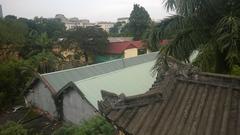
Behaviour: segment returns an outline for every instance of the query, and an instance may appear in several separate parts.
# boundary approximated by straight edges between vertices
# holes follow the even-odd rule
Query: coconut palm
[[[147,39],[149,44],[152,48],[157,48],[160,40],[164,39],[168,39],[170,41],[168,45],[159,48],[160,49],[159,58],[155,66],[156,70],[160,68],[159,63],[163,62],[162,61],[164,56],[171,56],[186,63],[190,62],[190,57],[193,52],[197,51],[198,55],[193,63],[197,66],[204,71],[216,72],[221,73],[229,73],[234,65],[240,65],[240,4],[238,0],[165,0],[165,6],[168,11],[174,11],[176,14],[169,17],[163,20],[152,29],[147,35],[148,35]]]

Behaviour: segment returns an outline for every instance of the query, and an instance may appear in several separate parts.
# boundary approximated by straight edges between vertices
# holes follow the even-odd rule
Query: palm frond
[[[227,54],[225,59],[231,67],[232,66],[237,62],[240,61],[240,45],[239,47],[240,41],[240,18],[235,16],[233,16],[229,15],[231,16],[226,16],[221,19],[216,27],[216,32],[217,40],[219,44],[219,48],[220,48],[222,52],[227,50]]]
[[[205,44],[201,45],[201,46],[198,50],[198,54],[196,58],[193,62],[193,65],[198,66],[201,71],[205,71],[206,73],[206,71],[210,72],[208,71],[214,72],[216,64],[214,61],[216,61],[216,53],[215,49],[217,45],[212,41],[210,41]]]

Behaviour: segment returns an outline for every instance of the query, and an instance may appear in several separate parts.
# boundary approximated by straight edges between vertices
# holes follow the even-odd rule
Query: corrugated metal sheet
[[[91,104],[97,108],[97,101],[98,101],[102,100],[100,91],[103,90],[111,90],[111,92],[119,94],[123,93],[127,96],[135,95],[138,94],[146,92],[152,85],[156,78],[156,76],[153,76],[151,70],[155,62],[156,61],[150,61],[152,62],[147,62],[119,70],[109,73],[93,77],[76,82],[74,83],[85,96]],[[148,61],[149,58],[144,59]],[[132,61],[134,59],[129,59]]]
[[[127,59],[121,59],[103,63],[91,65],[83,67],[76,68],[65,70],[54,72],[40,75],[42,76],[40,77],[44,77],[48,82],[56,91],[57,92],[65,85],[69,82],[72,81],[74,82],[82,80],[88,78],[104,74],[119,70],[128,67],[133,66],[150,61],[154,61],[156,57],[157,53],[149,53],[151,54],[146,54],[131,58]]]

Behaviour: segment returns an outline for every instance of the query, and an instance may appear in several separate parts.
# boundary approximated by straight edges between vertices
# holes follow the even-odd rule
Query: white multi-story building
[[[108,32],[111,30],[109,29],[113,27],[115,23],[111,22],[98,22],[97,25],[101,27],[101,28],[107,32]]]
[[[77,27],[87,27],[96,25],[92,23],[91,24],[89,20],[85,19],[83,19],[79,20],[78,18],[74,17],[69,19],[65,17],[65,16],[61,14],[58,14],[54,17],[60,19],[65,25],[65,26],[67,30],[76,28]]]
[[[123,18],[119,18],[118,17],[117,22],[123,22],[127,24],[129,22],[129,18],[127,17],[121,17]]]

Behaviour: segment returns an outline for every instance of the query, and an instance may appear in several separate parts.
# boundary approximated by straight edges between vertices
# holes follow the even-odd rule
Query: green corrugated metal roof
[[[118,94],[124,93],[127,96],[129,96],[143,93],[150,89],[150,88],[155,80],[156,76],[153,75],[151,70],[155,62],[156,61],[150,61],[152,62],[148,62],[125,68],[101,75],[96,76],[81,80],[81,81],[74,82],[74,83],[85,96],[88,101],[97,108],[97,101],[102,100],[101,94],[100,92],[101,90],[105,90]]]
[[[79,81],[85,79],[96,76],[108,73],[126,68],[132,66],[136,66],[136,65],[155,60],[157,53],[155,52],[156,53],[152,53],[141,55],[136,57],[124,59],[120,59],[102,63],[92,65],[81,67],[65,70],[50,73],[44,74],[39,75],[46,80],[51,86],[57,92],[64,86],[68,83],[72,81],[73,82]]]

